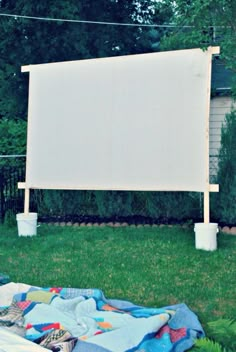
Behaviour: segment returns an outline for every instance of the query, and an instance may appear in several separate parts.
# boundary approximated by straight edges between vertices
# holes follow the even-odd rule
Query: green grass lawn
[[[184,229],[180,227],[120,227],[116,228],[108,227],[78,227],[41,225],[38,229],[38,235],[33,237],[18,237],[16,227],[9,228],[0,225],[0,272],[8,274],[12,281],[41,286],[56,286],[90,288],[100,288],[108,298],[115,298],[126,299],[138,304],[157,307],[184,302],[198,315],[204,327],[210,321],[223,317],[232,318],[236,316],[235,278],[236,266],[236,237],[218,233],[218,249],[213,252],[204,251],[195,249],[193,228]]]

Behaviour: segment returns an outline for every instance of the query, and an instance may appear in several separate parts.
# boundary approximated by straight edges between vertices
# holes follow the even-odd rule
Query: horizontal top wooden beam
[[[32,65],[28,65],[26,66],[21,66],[21,72],[29,72],[30,70],[30,66]]]
[[[218,46],[213,47],[215,46],[211,47],[210,46],[212,54],[220,54],[220,47]]]
[[[209,187],[209,191],[212,192],[219,192],[219,184],[210,184]]]
[[[21,66],[21,72],[30,72],[32,66],[39,66],[51,64],[67,64],[71,62],[69,61],[65,62],[56,62],[40,64],[30,65],[25,66]],[[207,50],[211,51],[212,55],[216,54],[220,54],[220,47],[218,46],[211,46],[207,48],[209,49]],[[111,60],[114,58],[110,58],[104,57],[106,58],[89,59],[86,60],[94,60],[111,59]],[[124,55],[126,56],[121,56],[120,59],[124,58],[128,56],[135,56],[133,55]],[[145,55],[149,55],[147,54],[142,54]],[[81,60],[77,60],[75,61],[80,61]],[[73,62],[75,62],[74,61],[70,61]],[[185,49],[188,50],[190,49]]]
[[[18,182],[18,189],[25,189],[26,187],[26,183],[24,182]]]

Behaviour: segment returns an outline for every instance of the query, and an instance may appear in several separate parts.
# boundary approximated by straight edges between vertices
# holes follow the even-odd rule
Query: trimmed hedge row
[[[132,222],[169,223],[182,223],[188,220],[201,220],[202,216],[202,195],[198,193],[186,192],[145,192],[113,191],[37,191],[35,195],[39,213],[42,218],[60,218],[75,221],[81,220],[96,221],[101,221],[108,220],[115,221],[122,220]]]

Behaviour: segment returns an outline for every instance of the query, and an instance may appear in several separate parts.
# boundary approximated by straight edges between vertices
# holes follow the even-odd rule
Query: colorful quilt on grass
[[[180,352],[185,351],[192,347],[196,338],[204,337],[204,332],[197,317],[184,303],[172,306],[157,308],[151,308],[139,306],[127,301],[106,299],[102,291],[98,289],[54,288],[42,288],[19,284],[10,283],[0,287],[0,339],[7,332],[18,338],[25,339],[38,347],[42,347],[42,351],[67,352],[126,352],[136,351],[143,352]],[[12,351],[7,348],[7,343],[2,347],[0,341],[0,351]],[[24,291],[20,292],[19,285],[23,285]],[[22,351],[28,351],[25,347]]]

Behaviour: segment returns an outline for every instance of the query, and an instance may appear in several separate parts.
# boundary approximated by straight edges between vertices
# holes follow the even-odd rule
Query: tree
[[[152,36],[159,36],[158,31],[153,32],[148,28],[108,25],[36,20],[16,17],[0,17],[0,118],[21,119],[26,119],[27,111],[27,96],[28,80],[27,75],[20,72],[21,65],[36,64],[50,62],[76,60],[80,59],[102,57],[140,53],[156,50],[156,48],[152,48]],[[153,19],[163,23],[169,15],[168,11],[162,12],[155,6],[155,1],[105,0],[96,1],[58,0],[43,0],[39,2],[19,0],[1,0],[0,5],[1,13],[13,14],[30,16],[108,22],[131,23],[151,23]]]
[[[17,17],[6,17],[0,16],[0,120],[10,121],[15,119],[16,123],[10,123],[6,135],[6,122],[0,123],[0,135],[4,135],[1,145],[0,154],[19,154],[19,150],[24,153],[26,142],[26,127],[28,96],[28,74],[21,74],[21,66],[24,65],[102,57],[140,53],[154,51],[158,47],[152,47],[153,38],[158,39],[161,34],[161,30],[153,30],[149,28],[109,25],[77,23],[28,19]],[[150,23],[155,20],[161,23],[170,15],[167,10],[161,11],[160,6],[154,6],[156,1],[104,0],[97,1],[57,0],[42,0],[38,2],[31,0],[27,1],[21,0],[0,0],[0,13],[52,18],[121,23]],[[16,128],[17,134],[22,137],[14,139],[14,151],[10,146],[12,142],[12,132]]]
[[[236,2],[233,0],[177,0],[175,1],[169,0],[164,1],[172,6],[173,12],[172,22],[177,26],[170,30],[169,30],[163,38],[161,45],[162,50],[169,50],[189,48],[200,47],[204,49],[210,45],[216,46],[220,45],[221,51],[220,57],[223,61],[226,67],[230,69],[235,73],[234,75],[233,94],[236,95],[236,11]]]
[[[14,120],[0,119],[0,153],[3,155],[24,155],[26,147],[26,130],[27,128],[25,120]],[[19,166],[25,164],[25,158],[17,158],[19,159],[11,158],[10,159],[4,158],[0,158],[0,167],[3,165],[8,165],[6,166],[15,165]]]
[[[161,43],[161,50],[169,50],[199,47],[206,49],[209,45],[216,46],[220,46],[220,58],[223,62],[226,68],[231,69],[232,75],[232,96],[236,98],[236,0],[178,0],[174,1],[170,0],[166,0],[166,3],[171,4],[174,14],[172,20],[175,24],[174,28],[166,33]],[[236,119],[235,110],[225,117],[227,118],[222,128],[221,139],[221,146],[219,158],[219,169],[217,182],[221,185],[219,194],[212,194],[213,207],[212,208],[214,218],[228,224],[234,224],[236,208],[235,206],[236,188],[235,147]]]
[[[232,111],[231,113],[226,115],[224,125],[222,126],[221,139],[221,146],[219,156],[219,160],[218,181],[220,185],[220,191],[218,195],[215,195],[213,199],[214,203],[214,215],[216,218],[220,218],[223,223],[235,225],[236,207],[236,141],[235,137],[236,131],[236,111]]]

